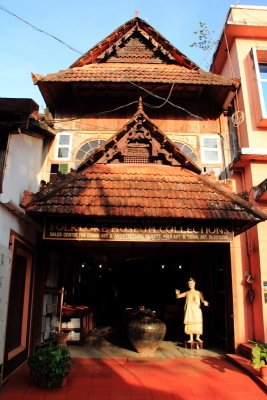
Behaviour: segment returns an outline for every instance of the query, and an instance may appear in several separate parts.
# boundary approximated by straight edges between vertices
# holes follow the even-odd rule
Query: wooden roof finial
[[[140,95],[138,103],[138,108],[137,112],[144,112],[143,107],[142,101],[142,97]]]
[[[139,12],[137,11],[135,11],[135,18],[139,18]]]

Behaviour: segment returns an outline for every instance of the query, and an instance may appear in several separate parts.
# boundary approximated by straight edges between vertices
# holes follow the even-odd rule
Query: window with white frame
[[[67,133],[63,132],[65,133],[59,133],[57,137],[56,155],[55,156],[56,159],[65,160],[69,160],[71,157],[71,146],[72,138],[71,133]]]
[[[210,135],[208,136],[203,136],[200,138],[201,156],[201,160],[203,164],[215,164],[220,163],[222,162],[221,145],[220,139],[219,136],[215,135]]]
[[[257,89],[260,108],[260,113],[259,116],[256,107],[256,115],[257,125],[266,127],[267,115],[267,57],[267,49],[257,48],[253,47],[251,52],[254,63],[254,67],[256,76],[257,84]]]
[[[262,106],[263,110],[263,115],[266,116],[267,96],[267,63],[259,63],[259,69],[260,81],[262,92],[262,98],[263,102]]]

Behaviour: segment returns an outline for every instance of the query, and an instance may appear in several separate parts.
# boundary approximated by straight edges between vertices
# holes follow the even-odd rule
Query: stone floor
[[[67,377],[66,387],[51,390],[38,387],[33,381],[27,364],[25,364],[12,374],[0,390],[0,400],[241,400],[261,400],[266,399],[266,394],[247,374],[231,363],[219,352],[208,348],[193,350],[184,348],[183,343],[165,340],[153,356],[145,357],[139,355],[125,338],[119,336],[113,331],[108,328],[94,330],[83,345],[69,345],[73,363],[73,367]]]
[[[87,339],[83,345],[68,345],[72,357],[81,358],[128,358],[139,357],[139,355],[124,336],[120,336],[110,328],[106,327],[101,329],[95,329]],[[184,344],[176,341],[172,341],[164,340],[158,349],[154,354],[154,357],[167,358],[183,358],[208,357],[222,355],[222,353],[218,350],[214,350],[207,348],[195,350],[185,349]]]

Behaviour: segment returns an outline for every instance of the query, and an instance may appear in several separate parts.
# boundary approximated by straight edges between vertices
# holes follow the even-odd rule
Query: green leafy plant
[[[253,364],[254,368],[260,368],[266,365],[267,365],[267,344],[257,343],[259,342],[250,341],[250,342],[255,344],[255,346],[252,350],[252,353],[251,364]]]
[[[190,47],[197,47],[205,51],[206,51],[217,45],[218,41],[214,39],[214,37],[215,31],[210,31],[207,26],[205,22],[199,22],[200,29],[198,31],[194,31],[194,35],[198,35],[198,41],[191,44]]]
[[[68,373],[71,367],[71,359],[68,347],[54,344],[50,344],[44,347],[38,348],[36,352],[28,358],[28,363],[36,381],[40,384],[46,385],[50,388],[60,386],[62,380]]]

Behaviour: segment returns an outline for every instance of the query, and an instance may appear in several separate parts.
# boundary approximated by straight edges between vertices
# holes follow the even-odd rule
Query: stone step
[[[260,375],[260,371],[256,369],[250,364],[250,360],[246,357],[240,355],[234,354],[226,354],[226,359],[228,360],[237,366],[249,375],[267,394],[267,381],[262,379]]]
[[[242,343],[239,345],[238,352],[239,354],[248,359],[251,360],[252,354],[252,350],[255,344],[246,342],[247,343]]]

